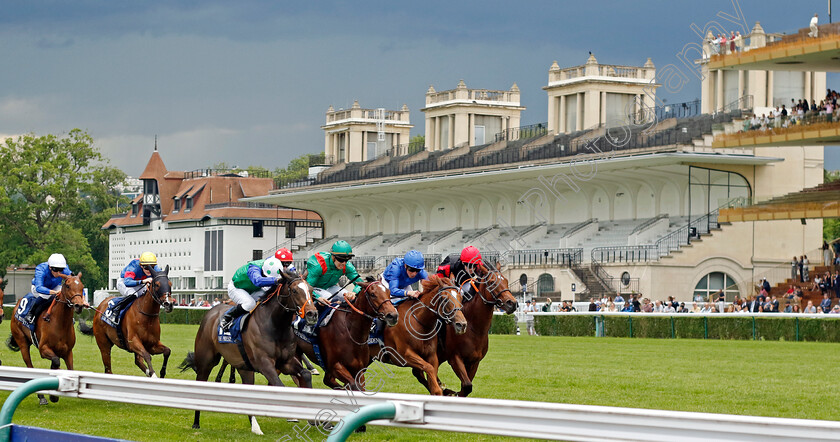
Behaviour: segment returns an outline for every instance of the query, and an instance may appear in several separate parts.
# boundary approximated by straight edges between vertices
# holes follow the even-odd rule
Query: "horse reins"
[[[151,293],[152,298],[159,306],[163,306],[165,300],[162,301],[158,295],[157,297],[157,291],[153,289],[153,283],[157,280],[164,277],[168,279],[168,275],[162,274],[158,274],[153,277],[153,281],[150,284],[148,289]],[[160,315],[160,313],[153,314],[145,313],[142,309],[138,309],[139,312],[144,315],[150,317],[156,317]],[[135,293],[140,290],[138,289]]]
[[[446,319],[438,317],[440,316],[438,312],[427,305],[418,297],[417,300],[420,304],[422,306],[433,313],[440,320],[444,320],[444,322],[448,324],[452,322],[452,318]],[[460,288],[455,286],[442,286],[436,294],[436,296],[445,290],[449,289],[453,289],[460,292]],[[425,326],[416,316],[412,309],[411,315],[416,321],[425,327]],[[458,311],[462,310],[462,307],[457,307],[452,310],[453,314]]]

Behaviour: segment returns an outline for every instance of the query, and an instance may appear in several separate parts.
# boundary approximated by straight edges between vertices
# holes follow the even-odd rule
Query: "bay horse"
[[[364,391],[364,370],[371,360],[368,339],[373,319],[377,316],[389,326],[396,325],[399,317],[398,312],[391,302],[390,290],[380,281],[368,276],[368,281],[359,283],[361,290],[352,303],[345,302],[338,306],[328,324],[318,329],[322,361],[324,370],[324,384],[333,389],[341,389],[340,380],[349,390]],[[312,344],[298,338],[297,343],[297,354],[300,360],[304,354],[311,361],[318,361]]]
[[[59,275],[63,280],[59,293],[55,297],[52,303],[61,304],[51,312],[49,321],[44,320],[48,310],[47,308],[36,317],[35,335],[38,349],[42,358],[51,361],[50,369],[60,369],[60,359],[64,360],[66,369],[73,370],[73,350],[76,340],[75,331],[73,325],[73,313],[80,313],[83,308],[90,307],[84,297],[84,287],[80,279],[82,274],[73,275]],[[11,335],[7,342],[7,346],[14,351],[20,351],[24,362],[28,368],[33,368],[29,346],[33,344],[28,327],[15,318],[13,313],[11,321]],[[23,298],[16,303],[14,311],[22,310],[21,303],[27,298]],[[42,394],[38,394],[40,405],[46,405],[46,400]],[[55,396],[50,396],[51,402],[57,402],[59,398]]]
[[[459,335],[451,324],[439,335],[438,356],[439,364],[447,361],[461,382],[461,390],[456,394],[464,398],[472,392],[472,383],[480,363],[489,350],[489,334],[495,307],[502,308],[506,314],[513,314],[518,308],[517,301],[510,291],[507,279],[497,270],[488,268],[480,264],[468,280],[474,290],[468,295],[464,295],[463,313],[468,323],[466,332]],[[444,395],[455,395],[455,391],[444,388]],[[425,385],[423,377],[414,373],[418,380]]]
[[[247,327],[242,334],[242,354],[237,343],[218,344],[218,328],[221,317],[230,306],[223,303],[209,310],[201,321],[195,340],[194,352],[190,352],[180,366],[183,371],[192,368],[196,373],[196,381],[207,381],[213,368],[218,364],[222,357],[238,371],[243,384],[254,384],[255,372],[261,373],[271,386],[284,386],[277,373],[291,375],[298,387],[311,388],[311,376],[296,357],[296,338],[292,330],[292,320],[297,315],[303,316],[309,325],[313,325],[317,321],[318,313],[313,303],[309,283],[296,273],[282,271],[278,283],[274,285],[252,311]],[[249,416],[252,432],[261,436],[262,432],[253,416]],[[192,428],[200,429],[200,411],[196,410]]]
[[[397,307],[400,319],[396,326],[384,329],[384,350],[377,344],[371,345],[370,354],[384,355],[382,361],[396,365],[412,367],[412,371],[416,376],[425,374],[428,380],[426,387],[432,395],[443,395],[437,375],[439,365],[437,348],[438,344],[437,334],[442,327],[442,323],[452,323],[456,334],[464,333],[468,325],[462,310],[460,289],[448,278],[437,275],[430,275],[428,280],[421,281],[422,291],[417,299],[408,299],[400,303]]]
[[[100,351],[105,373],[112,374],[111,351],[114,345],[135,355],[135,364],[147,377],[158,377],[152,366],[151,355],[164,354],[159,377],[165,377],[171,350],[160,341],[160,310],[162,306],[167,313],[172,312],[174,304],[171,294],[171,285],[168,277],[169,265],[161,273],[151,269],[151,282],[146,292],[132,303],[127,309],[119,325],[119,331],[101,320],[102,315],[108,307],[108,302],[115,297],[108,297],[99,304],[93,319],[93,327],[88,327],[84,322],[80,322],[80,331],[87,335],[93,335]]]

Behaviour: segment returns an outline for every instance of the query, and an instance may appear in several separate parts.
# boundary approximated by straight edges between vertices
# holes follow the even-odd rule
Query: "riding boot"
[[[235,318],[239,317],[247,311],[240,305],[237,305],[234,309],[226,313],[223,317],[220,324],[223,330],[228,330],[232,324]]]

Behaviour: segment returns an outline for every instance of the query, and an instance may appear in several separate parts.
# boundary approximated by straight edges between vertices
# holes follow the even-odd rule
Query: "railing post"
[[[396,414],[396,405],[392,402],[384,402],[384,403],[368,405],[363,407],[354,413],[350,414],[343,419],[341,423],[334,428],[327,439],[327,442],[343,442],[359,427],[373,420],[382,419],[393,419]]]

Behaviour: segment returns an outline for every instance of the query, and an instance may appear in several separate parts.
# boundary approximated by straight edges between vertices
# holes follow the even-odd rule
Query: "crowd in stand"
[[[733,32],[728,36],[724,33],[718,33],[717,36],[708,40],[709,46],[713,55],[734,53],[743,51],[743,48],[746,36],[742,37],[740,32]]]
[[[797,125],[810,124],[814,122],[831,122],[840,119],[840,111],[837,107],[837,102],[840,95],[836,90],[827,90],[826,96],[818,105],[813,98],[809,104],[807,99],[791,100],[790,106],[783,104],[768,113],[763,113],[760,117],[756,114],[744,121],[743,131],[767,130],[771,129],[786,128]]]

